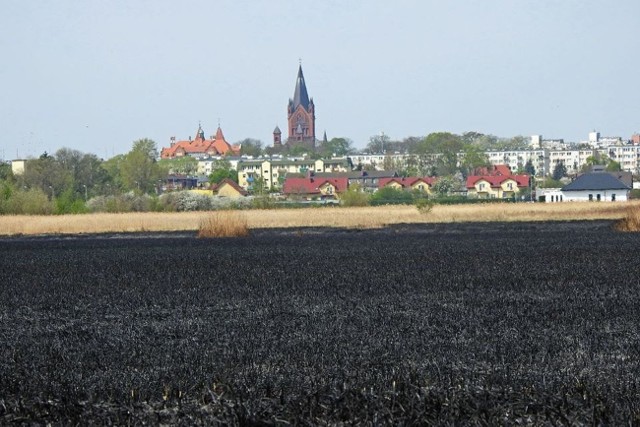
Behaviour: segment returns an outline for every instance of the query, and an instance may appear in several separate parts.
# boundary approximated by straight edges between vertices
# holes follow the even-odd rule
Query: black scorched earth
[[[233,239],[200,239],[182,234],[167,235],[10,238],[0,240],[0,423],[111,424],[395,424],[640,424],[640,273],[638,267],[640,240],[636,235],[615,233],[608,222],[570,222],[566,223],[485,224],[405,226],[369,231],[292,230],[255,231],[250,237]]]

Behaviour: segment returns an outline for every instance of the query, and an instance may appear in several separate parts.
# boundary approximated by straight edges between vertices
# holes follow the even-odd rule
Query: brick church
[[[277,125],[273,133],[273,142],[274,148],[281,148],[283,144],[290,147],[302,145],[315,150],[316,144],[315,119],[315,106],[312,98],[309,97],[301,65],[300,64],[298,71],[293,98],[289,99],[287,110],[288,126],[287,130],[288,134],[288,138],[283,142],[282,137],[282,133]]]

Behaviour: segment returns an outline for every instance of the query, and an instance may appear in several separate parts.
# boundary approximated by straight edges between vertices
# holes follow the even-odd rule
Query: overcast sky
[[[293,92],[300,57],[309,93],[316,103],[316,134],[352,138],[356,147],[364,147],[371,136],[383,132],[395,140],[440,131],[475,131],[505,137],[536,134],[573,141],[585,140],[589,131],[626,138],[640,130],[640,1],[636,0],[432,0],[263,0],[147,0],[3,0],[0,21],[0,158],[29,157],[67,147],[107,158],[129,151],[134,140],[151,137],[160,148],[169,144],[170,137],[185,139],[194,134],[200,121],[207,136],[215,133],[219,121],[229,143],[253,137],[271,146],[273,129],[278,124],[286,134],[286,106]]]

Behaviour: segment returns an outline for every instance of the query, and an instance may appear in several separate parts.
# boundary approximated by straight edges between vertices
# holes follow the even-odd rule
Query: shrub
[[[275,208],[275,200],[268,195],[255,196],[251,201],[251,207],[255,209],[271,209]]]
[[[53,203],[48,199],[48,195],[44,193],[41,189],[34,188],[27,191],[15,191],[6,202],[5,206],[7,214],[42,215],[51,214],[54,208]]]
[[[426,198],[417,198],[415,201],[415,205],[418,210],[421,214],[426,214],[430,212],[431,212],[435,203],[432,201]]]
[[[414,201],[413,195],[409,192],[391,187],[385,187],[380,189],[373,194],[370,199],[370,204],[374,206],[389,204],[412,204]]]
[[[232,211],[221,211],[213,213],[200,221],[198,232],[198,237],[203,238],[228,237],[243,237],[248,235],[249,231],[246,218],[243,213]]]
[[[358,185],[354,185],[349,187],[347,191],[343,192],[340,196],[340,201],[341,205],[348,207],[367,206],[369,205],[369,195],[361,190]]]

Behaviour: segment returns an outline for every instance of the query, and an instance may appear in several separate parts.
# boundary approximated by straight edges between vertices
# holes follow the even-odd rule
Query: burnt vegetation
[[[373,231],[259,231],[246,238],[199,239],[189,235],[0,239],[0,423],[124,424],[338,424],[549,424],[640,424],[640,311],[636,259],[640,243],[633,234],[613,232],[610,222],[580,223],[404,226]]]

